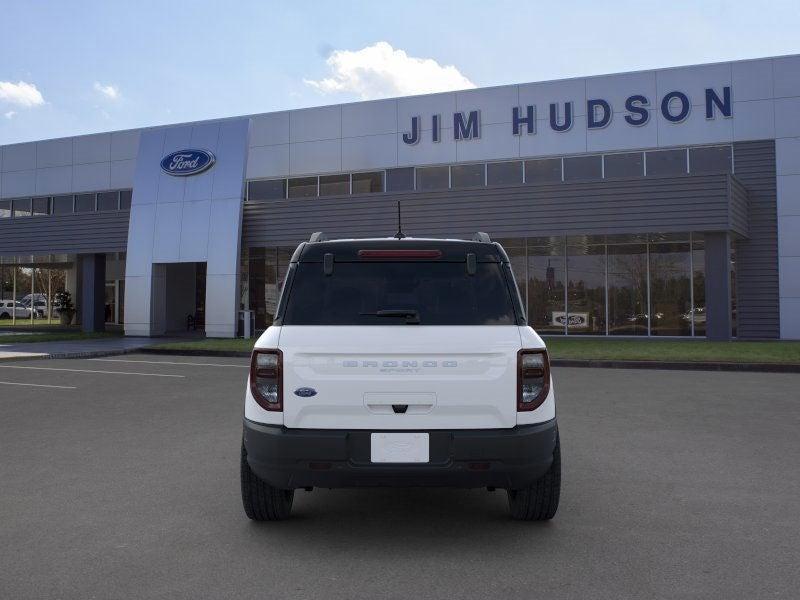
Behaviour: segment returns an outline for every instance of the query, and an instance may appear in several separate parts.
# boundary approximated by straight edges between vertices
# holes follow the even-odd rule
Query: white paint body
[[[30,309],[25,307],[21,302],[8,300],[0,302],[0,318],[10,318],[14,317],[18,319],[23,318],[30,318],[31,314]]]
[[[530,327],[513,325],[491,326],[296,326],[270,327],[255,344],[258,349],[281,349],[283,356],[283,412],[264,411],[252,398],[248,385],[246,389],[245,416],[248,420],[302,429],[367,429],[384,430],[497,429],[548,421],[556,416],[553,384],[545,402],[533,412],[517,412],[517,354],[521,348],[544,348],[544,342]],[[293,392],[300,387],[312,387],[318,394],[301,398]],[[406,414],[394,414],[392,404],[408,404]]]

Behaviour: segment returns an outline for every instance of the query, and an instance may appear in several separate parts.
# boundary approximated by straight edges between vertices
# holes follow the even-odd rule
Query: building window
[[[120,210],[130,210],[131,206],[132,198],[132,190],[121,190],[120,193]]]
[[[11,218],[11,200],[0,200],[0,218]]]
[[[367,172],[363,173],[352,173],[352,194],[379,193],[384,191],[383,179],[384,175],[383,172]]]
[[[79,194],[75,196],[75,213],[91,212],[96,210],[96,194]]]
[[[393,192],[414,191],[414,181],[415,169],[412,167],[407,167],[405,168],[388,169],[386,175],[387,175],[386,190],[389,192]]]
[[[286,179],[276,179],[274,180],[249,181],[248,186],[248,201],[258,201],[286,199]]]
[[[706,312],[705,289],[705,257],[704,240],[702,234],[692,233],[692,253],[691,257],[692,267],[692,294],[693,298],[692,319],[693,332],[695,336],[706,336]]]
[[[317,177],[302,177],[302,178],[288,179],[288,198],[298,198],[313,197],[317,196]]]
[[[650,311],[650,334],[654,336],[691,336],[691,268],[690,247],[688,242],[681,243],[658,243],[649,245]]]
[[[103,211],[117,211],[119,208],[119,192],[104,192],[98,194],[97,203],[98,210]]]
[[[13,214],[14,218],[24,217],[31,216],[32,212],[31,198],[27,198],[23,199],[13,199]]]
[[[731,146],[717,146],[715,147],[707,147],[691,148],[689,151],[689,158],[690,172],[695,173],[732,172],[732,163]]]
[[[644,162],[643,153],[639,152],[631,153],[609,154],[604,156],[604,178],[640,177],[644,175]]]
[[[590,155],[588,156],[580,156],[563,158],[564,178],[565,181],[573,181],[602,179],[602,155]]]
[[[606,292],[606,248],[604,244],[595,245],[585,243],[584,238],[568,239],[567,252],[567,303],[568,311],[565,322],[568,334],[606,334],[606,310],[605,306]]]
[[[611,335],[648,335],[647,300],[647,243],[633,243],[631,244],[608,244],[608,251],[608,330]]]
[[[427,191],[444,190],[449,188],[449,167],[445,166],[439,166],[435,167],[418,167],[416,170],[416,190]]]
[[[52,199],[52,214],[68,214],[73,212],[73,196],[69,195],[63,195],[61,196],[54,196]]]
[[[49,206],[49,197],[38,197],[32,199],[32,211],[34,216],[48,215],[50,213]]]
[[[484,162],[466,165],[455,165],[451,167],[451,188],[481,187],[485,185],[486,166]]]
[[[487,163],[487,185],[511,185],[523,183],[523,163],[520,161],[511,161],[507,162]]]
[[[566,309],[565,266],[565,250],[562,237],[556,238],[533,238],[528,240],[527,259],[527,285],[528,307],[527,313],[529,324],[540,333],[564,334],[565,330]]]
[[[338,175],[334,175],[320,176],[319,181],[319,196],[328,196],[349,195],[350,191],[350,178],[349,174],[340,174]]]
[[[685,174],[687,173],[687,153],[685,149],[677,150],[652,151],[646,153],[646,176],[667,176]]]
[[[525,161],[525,182],[534,184],[541,183],[562,182],[562,169],[561,158],[553,159],[531,160]]]

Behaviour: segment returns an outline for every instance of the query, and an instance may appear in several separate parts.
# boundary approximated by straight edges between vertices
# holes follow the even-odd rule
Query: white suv
[[[289,516],[295,488],[369,486],[436,486],[506,488],[512,517],[523,520],[547,520],[556,514],[560,491],[560,449],[553,387],[545,344],[527,323],[506,252],[481,232],[472,241],[404,238],[326,241],[320,233],[298,247],[292,258],[273,323],[256,342],[245,396],[244,431],[241,457],[241,492],[246,515],[253,520],[280,520]]]
[[[10,319],[14,318],[21,319],[29,319],[31,315],[30,309],[25,306],[22,302],[11,300],[0,300],[0,319]]]

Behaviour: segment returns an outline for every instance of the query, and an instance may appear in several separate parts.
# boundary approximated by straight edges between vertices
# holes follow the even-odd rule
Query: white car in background
[[[255,344],[245,396],[244,429],[240,469],[242,500],[247,517],[256,520],[277,520],[289,517],[295,489],[367,486],[442,486],[507,490],[511,517],[520,520],[549,520],[555,515],[559,502],[561,471],[554,391],[545,344],[528,324],[505,250],[480,232],[472,241],[404,238],[325,241],[320,233],[298,247],[292,258],[273,323]]]
[[[14,316],[17,319],[29,319],[31,315],[30,309],[24,306],[20,301],[8,300],[0,300],[0,319],[12,319]]]

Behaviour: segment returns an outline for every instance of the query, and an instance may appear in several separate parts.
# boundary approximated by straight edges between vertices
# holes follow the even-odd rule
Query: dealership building
[[[397,202],[402,206],[403,231],[413,237],[469,237],[481,230],[505,244],[533,327],[547,335],[672,336],[717,339],[800,339],[800,55],[485,88],[321,107],[0,146],[0,304],[36,298],[43,307],[31,321],[60,312],[60,292],[69,291],[76,311],[61,321],[90,331],[116,326],[129,335],[154,336],[197,328],[214,337],[241,336],[246,321],[259,330],[269,326],[293,249],[317,230],[332,238],[390,236],[397,230]]]

